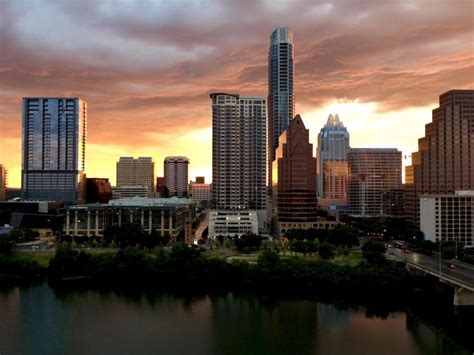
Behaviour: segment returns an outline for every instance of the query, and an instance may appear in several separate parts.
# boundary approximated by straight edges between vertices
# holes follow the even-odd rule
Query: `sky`
[[[120,156],[153,156],[157,175],[162,174],[164,156],[184,155],[190,158],[190,177],[204,175],[209,181],[212,176],[211,106],[209,94],[214,91],[267,96],[267,56],[270,34],[278,26],[288,26],[294,35],[296,112],[301,114],[316,150],[317,135],[330,113],[337,113],[351,133],[351,147],[396,147],[403,151],[405,165],[410,162],[410,153],[417,150],[417,140],[424,135],[424,125],[431,121],[431,110],[437,106],[439,94],[452,89],[474,88],[474,3],[469,0],[383,1],[369,0],[305,1],[252,0],[225,1],[79,0],[0,0],[0,162],[9,170],[9,187],[21,186],[21,97],[61,96],[81,97],[88,102],[88,141],[86,157],[86,172],[88,177],[109,177],[115,184],[115,164]]]

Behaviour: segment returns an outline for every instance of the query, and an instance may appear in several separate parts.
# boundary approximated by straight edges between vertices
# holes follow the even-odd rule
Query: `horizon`
[[[424,126],[432,120],[431,111],[438,106],[438,96],[449,90],[473,88],[474,56],[464,45],[472,36],[471,2],[462,0],[454,7],[449,3],[430,6],[430,1],[415,1],[410,3],[386,2],[360,6],[360,2],[311,5],[303,1],[290,5],[249,2],[244,5],[187,2],[190,12],[181,12],[182,4],[149,3],[147,8],[140,7],[138,2],[38,2],[24,6],[29,1],[5,1],[0,4],[1,31],[0,80],[3,84],[0,102],[0,161],[9,171],[9,187],[21,187],[21,101],[23,97],[82,97],[88,104],[88,137],[85,171],[88,177],[108,178],[114,186],[116,161],[123,156],[150,156],[155,161],[155,176],[163,176],[163,161],[166,156],[187,156],[190,160],[190,180],[202,175],[211,182],[211,111],[210,92],[230,92],[246,96],[267,96],[267,54],[271,32],[278,26],[288,26],[295,42],[295,113],[300,114],[310,132],[310,139],[315,153],[318,134],[330,114],[337,114],[349,131],[353,148],[396,148],[402,151],[404,166],[410,163],[409,157],[417,148],[418,139],[424,136]],[[247,16],[243,22],[237,11],[243,11]],[[87,11],[87,18],[75,16]]]

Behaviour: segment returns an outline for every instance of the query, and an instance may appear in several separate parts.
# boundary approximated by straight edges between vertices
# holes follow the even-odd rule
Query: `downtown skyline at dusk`
[[[10,187],[20,187],[21,180],[21,98],[30,96],[81,97],[88,102],[88,117],[86,167],[87,176],[109,177],[115,185],[115,164],[120,156],[151,156],[156,163],[155,175],[162,175],[162,160],[168,155],[186,155],[190,160],[190,176],[204,176],[211,181],[211,113],[209,93],[222,91],[244,95],[267,95],[267,68],[269,35],[277,25],[288,26],[294,35],[295,87],[296,113],[301,114],[310,133],[310,140],[315,150],[318,133],[330,114],[338,114],[351,133],[351,147],[397,147],[406,156],[417,150],[417,140],[424,134],[424,125],[431,121],[431,110],[437,106],[438,94],[453,88],[461,89],[471,87],[474,70],[472,49],[464,45],[473,42],[471,4],[467,1],[430,6],[430,2],[391,2],[387,3],[341,2],[334,4],[249,2],[241,3],[189,3],[187,13],[182,12],[183,5],[154,2],[42,2],[5,1],[1,3],[0,76],[2,95],[0,102],[0,160],[8,170]],[[410,164],[410,159],[404,159],[404,165]]]

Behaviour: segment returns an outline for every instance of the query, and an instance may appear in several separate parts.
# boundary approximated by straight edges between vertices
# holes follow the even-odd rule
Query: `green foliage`
[[[434,243],[430,240],[423,240],[420,245],[421,251],[423,253],[429,255],[431,255],[433,251],[435,248],[435,243]]]
[[[319,249],[319,253],[320,257],[327,260],[333,258],[335,254],[335,246],[329,243],[324,242],[320,244]]]
[[[382,241],[374,239],[369,239],[362,248],[363,256],[366,260],[368,264],[381,264],[385,262],[385,255],[386,249],[385,245]]]
[[[255,250],[259,249],[262,242],[262,238],[261,237],[257,235],[252,233],[247,233],[249,234],[245,234],[240,237],[235,238],[234,242],[236,247],[239,251],[248,253],[254,250]]]
[[[9,234],[0,235],[0,254],[2,254],[6,255],[11,254],[12,251],[17,239],[14,232],[12,235],[13,230],[12,232],[8,233]]]

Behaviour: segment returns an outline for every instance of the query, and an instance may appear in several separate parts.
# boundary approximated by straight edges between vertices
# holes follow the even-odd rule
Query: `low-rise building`
[[[421,195],[420,200],[420,229],[424,234],[425,239],[435,242],[444,240],[462,243],[466,246],[474,246],[474,191],[457,191],[453,194],[433,194]]]
[[[259,229],[257,212],[253,210],[211,210],[209,216],[209,237],[214,238],[221,235],[228,237],[241,236],[249,233],[258,234]]]
[[[334,228],[339,225],[344,225],[344,223],[339,221],[319,220],[317,221],[303,224],[301,223],[290,223],[292,222],[284,223],[280,223],[281,232],[281,236],[284,236],[285,234],[288,230],[299,229],[325,229]]]
[[[64,209],[64,219],[63,234],[73,236],[103,236],[105,228],[113,226],[121,226],[126,223],[135,224],[139,224],[144,231],[150,234],[154,230],[158,232],[162,236],[168,236],[175,241],[180,234],[185,232],[186,221],[194,218],[193,214],[192,201],[184,198],[150,198],[134,197],[112,200],[105,204],[93,204],[78,206],[69,206]]]

